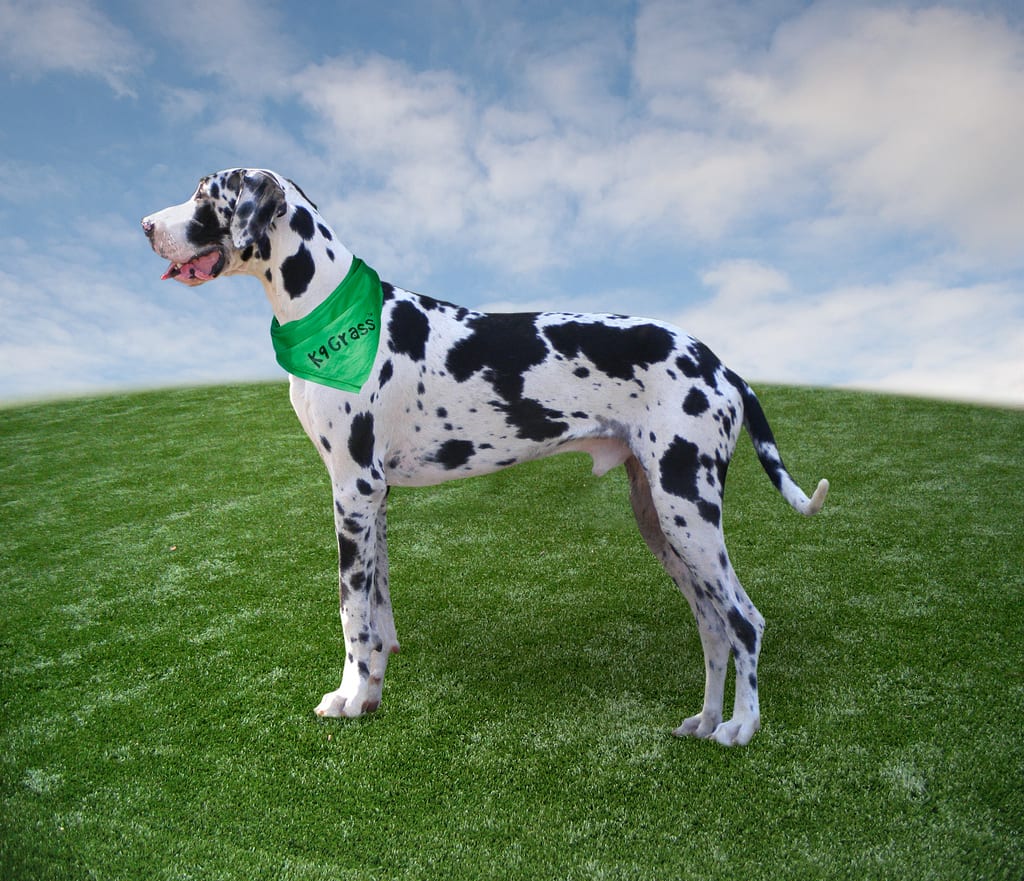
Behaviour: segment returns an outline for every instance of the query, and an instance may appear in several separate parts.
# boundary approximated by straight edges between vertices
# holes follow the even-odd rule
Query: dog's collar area
[[[360,259],[354,257],[345,279],[323,302],[303,318],[281,324],[274,317],[270,330],[277,361],[288,373],[307,380],[349,392],[359,392],[371,372],[379,342],[383,296],[379,276]]]

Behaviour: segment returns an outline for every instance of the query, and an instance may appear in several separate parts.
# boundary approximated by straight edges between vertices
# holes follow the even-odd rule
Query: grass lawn
[[[134,394],[0,410],[0,566],[3,600],[0,634],[0,875],[5,879],[667,879],[1007,879],[1024,876],[1024,412],[829,391],[768,388],[760,392],[790,469],[806,489],[826,475],[833,489],[822,515],[807,521],[793,513],[772,488],[744,439],[730,473],[725,519],[730,551],[741,581],[768,621],[760,670],[763,728],[747,749],[673,738],[669,731],[701,706],[703,675],[699,638],[687,606],[644,547],[631,519],[622,469],[596,480],[584,456],[559,457],[475,480],[391,493],[392,590],[402,651],[390,664],[381,711],[363,721],[318,720],[311,708],[339,682],[341,642],[330,488],[321,464],[290,410],[284,384]]]

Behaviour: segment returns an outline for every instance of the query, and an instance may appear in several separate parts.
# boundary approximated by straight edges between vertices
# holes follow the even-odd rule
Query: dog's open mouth
[[[171,278],[188,285],[196,285],[213,279],[224,269],[225,259],[224,251],[220,248],[216,248],[196,255],[184,263],[172,263],[162,277],[163,280]]]

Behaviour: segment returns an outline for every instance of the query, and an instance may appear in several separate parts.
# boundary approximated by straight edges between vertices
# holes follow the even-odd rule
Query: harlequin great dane
[[[347,655],[339,688],[324,695],[315,712],[322,716],[355,717],[378,708],[388,656],[398,649],[389,592],[385,510],[389,486],[422,486],[489,472],[556,453],[588,452],[597,476],[623,464],[629,479],[631,504],[644,540],[686,598],[696,619],[704,654],[706,679],[703,708],[673,732],[731,745],[748,743],[760,725],[757,667],[765,620],[747,596],[731,565],[723,539],[722,502],[727,468],[743,425],[751,436],[757,456],[778,491],[795,510],[809,516],[821,509],[829,486],[823,479],[809,499],[786,471],[761,406],[749,386],[700,342],[667,323],[640,318],[569,313],[485,314],[377,282],[378,312],[309,351],[309,367],[340,352],[370,328],[380,333],[367,378],[356,392],[293,375],[290,379],[290,402],[327,468],[333,489],[340,572],[340,610]],[[296,184],[268,170],[230,169],[203,178],[190,200],[146,217],[141,223],[156,253],[172,263],[164,276],[194,286],[226,275],[249,274],[262,281],[279,328],[294,327],[337,291],[357,262]],[[723,722],[724,685],[730,653],[736,667],[734,716]]]

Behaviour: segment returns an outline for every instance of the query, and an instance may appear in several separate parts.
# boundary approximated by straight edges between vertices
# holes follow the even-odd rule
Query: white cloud
[[[335,190],[341,198],[340,208],[347,214],[354,211],[374,226],[420,241],[431,235],[453,236],[466,227],[466,189],[475,186],[478,173],[470,156],[476,109],[457,78],[448,73],[416,72],[402,64],[376,55],[361,62],[342,58],[306,68],[292,78],[291,85],[301,101],[315,113],[309,130],[319,154],[314,160],[326,167],[339,184]],[[372,194],[373,209],[358,204],[366,194]]]
[[[178,149],[278,168],[305,188],[347,244],[398,282],[456,299],[488,299],[506,309],[544,307],[662,313],[667,289],[702,264],[710,300],[672,316],[753,379],[870,385],[880,388],[1022,401],[1024,290],[1013,274],[1024,265],[1024,183],[1019,157],[1024,128],[1024,35],[1006,22],[971,11],[792,0],[653,0],[637,3],[633,29],[622,15],[557,11],[534,24],[480,4],[466,56],[452,63],[442,26],[407,60],[351,50],[360,35],[315,47],[300,46],[281,4],[180,0],[173,13],[178,42],[168,68],[151,63],[153,95],[167,122],[167,154],[153,160],[160,169]],[[153,264],[135,224],[123,231],[109,205],[92,207],[96,240],[63,241],[52,250],[76,271],[11,250],[0,277],[0,300],[21,337],[3,336],[4,351],[29,352],[35,338],[66,352],[73,376],[95,379],[123,354],[122,366],[149,350],[167,375],[218,375],[193,356],[217,348],[216,332],[233,309],[250,316],[252,292],[237,282],[221,283],[215,297],[167,287],[167,304],[133,294],[124,272],[110,276],[110,243]],[[57,70],[97,77],[127,95],[147,56],[97,0],[0,0],[0,59],[29,77]],[[268,358],[262,315],[222,342],[232,365],[261,371]],[[28,201],[20,181],[39,170],[48,192],[69,197],[79,175],[7,161],[13,203]],[[621,290],[624,268],[641,259],[652,289]],[[167,9],[143,4],[132,11],[166,35]],[[464,263],[476,289],[468,293],[433,284],[438,275],[459,278]],[[553,295],[549,269],[560,284],[578,267],[586,281]],[[805,281],[800,271],[828,274],[839,263],[843,282]],[[37,289],[39,307],[24,311],[20,290]],[[88,328],[74,340],[60,336],[70,327]],[[604,285],[604,267],[620,273]]]
[[[693,237],[707,242],[720,237],[770,191],[780,186],[777,160],[759,143],[627,118],[628,104],[614,95],[606,65],[619,65],[615,41],[609,45],[594,42],[556,59],[545,55],[529,62],[518,93],[502,101],[486,102],[463,81],[449,72],[421,71],[382,57],[336,59],[306,68],[290,80],[295,92],[314,115],[307,132],[316,152],[309,164],[326,169],[339,200],[323,205],[343,221],[405,252],[430,252],[439,241],[460,241],[467,254],[510,274],[575,263],[581,254],[653,237],[670,243]]]
[[[601,174],[592,178],[580,220],[593,226],[596,233],[632,239],[653,237],[668,243],[696,239],[703,242],[718,241],[740,222],[758,213],[758,207],[779,184],[773,174],[779,163],[769,151],[756,142],[692,132],[653,127],[640,131],[610,148],[604,162],[592,164]]]
[[[1024,402],[1024,291],[1007,284],[991,283],[946,287],[920,281],[857,285],[816,292],[798,291],[780,269],[751,261],[725,261],[704,272],[703,282],[715,292],[709,300],[676,314],[672,320],[703,339],[736,371],[750,380],[808,384],[836,384],[915,394],[935,395],[1018,405]]]
[[[160,95],[160,105],[165,116],[173,122],[190,123],[196,119],[209,107],[210,99],[208,95],[200,90],[191,88],[167,86],[163,86],[159,89]]]
[[[173,4],[165,3],[146,3],[135,6],[136,14],[147,18],[158,39],[172,41],[172,51],[187,59],[191,73],[215,77],[229,90],[232,101],[241,98],[258,105],[262,99],[280,97],[285,93],[287,77],[297,62],[300,52],[290,38],[287,25],[279,13],[280,5],[275,3],[255,3],[250,0],[174,0]]]
[[[619,33],[605,31],[602,35],[592,35],[560,45],[554,53],[537,53],[522,67],[521,78],[523,92],[522,105],[535,109],[542,109],[558,127],[583,132],[603,132],[627,115],[628,109],[625,94],[619,94],[615,81],[618,71],[629,63],[627,49]]]
[[[138,292],[150,287],[128,274],[111,272],[109,255],[110,239],[75,239],[41,251],[33,244],[13,237],[4,241],[7,254],[0,275],[0,307],[5,317],[0,333],[3,369],[0,373],[0,400],[89,390],[101,387],[129,387],[151,384],[188,383],[279,375],[266,339],[270,313],[258,283],[223,285],[216,298],[168,281],[159,290],[166,298],[151,300]],[[152,277],[159,276],[159,260],[153,256]],[[115,241],[123,237],[114,225]]]
[[[130,33],[101,12],[88,0],[1,0],[0,5],[0,56],[15,70],[32,76],[55,72],[67,72],[101,78],[119,96],[136,94],[133,82],[142,68],[145,54]]]
[[[16,205],[28,205],[53,198],[69,190],[68,182],[60,172],[52,166],[21,160],[0,158],[0,178],[5,183],[0,189],[0,199]]]
[[[701,129],[713,123],[713,99],[707,85],[717,77],[746,66],[765,50],[765,38],[779,20],[800,10],[804,4],[796,0],[773,0],[756,4],[726,0],[650,0],[639,5],[635,26],[635,43],[632,74],[636,97],[643,102],[653,118]]]
[[[947,236],[981,260],[997,258],[1020,264],[1024,234],[1024,176],[1020,172],[1020,146],[1024,139],[1024,37],[1001,21],[950,9],[885,9],[821,4],[781,27],[760,71],[738,70],[720,79],[716,90],[727,108],[765,137],[765,146],[786,153],[792,161],[825,178],[836,209],[847,214],[873,215],[893,229],[931,230]]]
[[[1019,175],[1019,145],[1024,139],[1024,39],[1003,22],[944,8],[913,11],[819,4],[789,20],[769,43],[772,6],[656,2],[640,7],[631,57],[619,36],[587,39],[559,54],[521,46],[520,75],[499,100],[448,71],[420,71],[382,56],[338,58],[306,67],[288,82],[312,114],[313,164],[329,167],[342,211],[377,218],[373,236],[389,235],[401,251],[429,252],[440,239],[460,240],[468,253],[506,273],[567,264],[596,249],[639,241],[719,243],[765,219],[824,229],[937,235],[975,266],[994,258],[1019,264],[1024,230],[1024,175]],[[632,74],[631,86],[615,79],[624,69]],[[822,196],[828,203],[829,224],[822,224]]]

